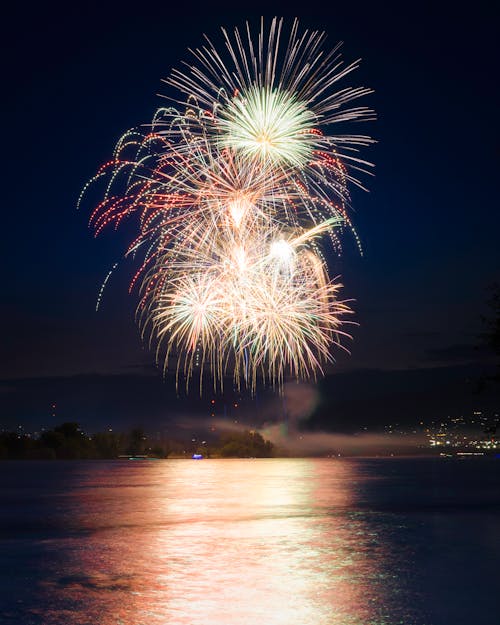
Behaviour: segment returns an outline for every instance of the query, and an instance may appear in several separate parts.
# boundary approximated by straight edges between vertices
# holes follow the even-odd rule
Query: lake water
[[[499,584],[500,550],[500,459],[371,459],[170,460],[164,461],[0,462],[0,623],[27,625],[492,625],[500,622]]]

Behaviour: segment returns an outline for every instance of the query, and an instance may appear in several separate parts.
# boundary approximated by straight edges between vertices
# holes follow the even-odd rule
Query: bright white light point
[[[207,307],[206,302],[197,302],[193,304],[193,313],[195,317],[202,321],[204,316],[205,316],[207,309]]]
[[[246,268],[247,264],[247,260],[245,251],[243,247],[241,246],[237,246],[234,251],[234,258],[237,266],[240,271],[244,271]]]
[[[246,197],[242,196],[237,196],[228,203],[228,208],[236,228],[240,227],[242,220],[245,215],[252,206],[251,202]]]
[[[270,249],[270,256],[277,259],[282,262],[290,262],[293,254],[293,249],[289,243],[282,239],[272,243]]]
[[[256,142],[260,144],[261,145],[263,150],[271,149],[272,147],[272,142],[268,136],[264,134],[257,137]]]

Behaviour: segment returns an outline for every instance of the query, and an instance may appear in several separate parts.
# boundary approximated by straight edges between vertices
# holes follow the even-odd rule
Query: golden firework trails
[[[358,149],[373,142],[366,135],[334,134],[335,124],[371,119],[371,110],[350,104],[371,91],[365,88],[337,87],[337,83],[357,68],[357,62],[344,66],[337,46],[330,54],[323,51],[324,33],[299,31],[298,21],[294,21],[284,47],[283,20],[273,19],[267,31],[263,23],[256,39],[247,27],[243,33],[236,29],[231,37],[224,29],[226,59],[207,38],[205,47],[192,51],[193,60],[183,71],[174,70],[166,82],[180,92],[173,105],[157,110],[149,132],[129,131],[118,141],[113,160],[103,166],[89,184],[102,177],[107,180],[104,196],[89,220],[97,233],[111,223],[116,227],[130,215],[138,216],[138,232],[127,251],[128,256],[142,253],[143,260],[130,286],[139,285],[138,317],[144,334],[156,347],[156,355],[166,371],[174,360],[177,380],[199,374],[200,388],[204,374],[209,373],[217,390],[228,373],[239,388],[242,384],[253,390],[259,378],[281,388],[286,377],[315,377],[332,358],[331,346],[340,342],[342,318],[352,310],[337,297],[342,285],[328,277],[325,237],[336,253],[341,251],[340,231],[347,226],[358,239],[347,212],[349,183],[361,186],[356,173],[365,172],[372,166],[358,156]]]

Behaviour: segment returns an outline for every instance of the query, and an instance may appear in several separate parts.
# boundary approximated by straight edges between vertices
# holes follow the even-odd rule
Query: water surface
[[[497,575],[499,558],[500,461],[494,459],[346,460],[275,459],[271,460],[0,462],[0,622],[24,625],[397,625],[492,625],[499,622]]]

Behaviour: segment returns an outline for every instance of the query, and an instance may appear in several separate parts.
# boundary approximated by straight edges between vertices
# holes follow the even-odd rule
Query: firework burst
[[[356,235],[348,214],[350,183],[362,186],[355,175],[371,166],[357,155],[359,147],[372,142],[366,135],[332,134],[334,123],[367,120],[373,115],[367,107],[353,107],[350,102],[370,92],[367,88],[337,88],[337,83],[357,67],[357,62],[343,66],[338,45],[330,54],[323,51],[324,33],[300,33],[296,20],[286,39],[281,20],[273,19],[267,32],[263,24],[255,40],[248,27],[243,35],[237,28],[231,36],[223,29],[227,59],[209,42],[193,52],[194,60],[184,71],[174,70],[166,82],[181,93],[172,106],[158,109],[148,133],[129,131],[118,142],[113,159],[99,170],[94,179],[107,179],[104,196],[89,219],[97,234],[110,223],[116,227],[129,216],[137,216],[138,232],[126,253],[143,258],[130,286],[139,285],[138,319],[165,370],[172,367],[187,385],[195,374],[211,376],[214,388],[222,388],[224,378],[232,375],[234,384],[254,389],[259,378],[280,388],[288,375],[296,378],[315,377],[332,358],[332,345],[339,345],[345,316],[351,312],[347,303],[337,299],[342,285],[328,277],[325,240],[340,254],[342,230],[347,227]]]

